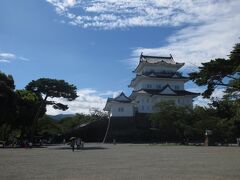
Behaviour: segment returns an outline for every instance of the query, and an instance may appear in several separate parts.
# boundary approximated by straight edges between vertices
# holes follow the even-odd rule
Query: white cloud
[[[170,1],[162,0],[45,0],[55,7],[57,13],[66,17],[71,24],[80,26],[81,27],[90,27],[106,29],[119,28],[138,26],[161,26],[166,25],[171,26],[175,26],[188,23],[195,24],[205,22],[206,19],[215,20],[217,15],[219,17],[223,16],[231,11],[231,4],[236,4],[239,2],[233,1],[233,2],[226,0],[219,1],[213,0],[193,1],[195,0],[174,0]]]
[[[30,61],[30,59],[23,57],[19,57],[20,60],[25,61]]]
[[[19,56],[21,57],[19,57],[16,55],[12,53],[0,53],[0,63],[9,63],[13,60],[17,60],[16,59],[24,61],[29,61],[29,59],[24,57]]]
[[[239,31],[240,27],[240,1],[234,0],[200,0],[202,1],[191,0],[111,0],[46,0],[54,6],[58,14],[65,17],[66,22],[84,28],[115,29],[113,28],[143,27],[159,27],[166,26],[170,27],[177,26],[181,28],[177,33],[167,38],[167,45],[158,47],[140,47],[134,48],[131,58],[129,58],[129,64],[137,64],[140,53],[155,55],[162,55],[172,53],[175,59],[180,62],[185,62],[188,64],[200,65],[201,62],[205,62],[212,58],[221,57],[226,57],[232,48],[233,44],[237,42],[240,35]]]
[[[103,110],[104,107],[106,103],[107,97],[103,97],[106,96],[112,96],[119,92],[120,91],[114,92],[116,91],[98,92],[91,88],[84,88],[86,89],[81,89],[77,91],[78,98],[77,98],[73,101],[68,101],[65,99],[61,98],[59,99],[55,98],[51,99],[60,103],[67,104],[69,107],[70,108],[66,111],[55,110],[55,109],[50,106],[47,106],[47,114],[53,115],[60,114],[70,114],[81,113],[88,114],[90,113],[92,109],[96,109]]]
[[[10,61],[16,58],[15,54],[9,53],[0,53],[0,62],[5,63],[10,63]]]
[[[217,90],[216,88],[211,96],[209,97],[211,98],[209,99],[206,98],[202,98],[204,97],[202,96],[201,95],[195,98],[194,99],[193,105],[196,106],[200,106],[207,107],[209,103],[213,102],[210,99],[219,99],[218,100],[222,99],[225,94],[225,92],[224,94],[225,88],[217,88]],[[201,87],[197,88],[189,88],[187,89],[188,91],[201,93],[207,88]]]
[[[11,53],[0,53],[0,58],[3,59],[13,59],[17,57],[13,54]]]
[[[0,63],[10,63],[10,61],[5,59],[0,59]]]
[[[122,91],[118,90],[119,91],[108,91],[101,93],[98,94],[101,96],[108,96],[109,98],[109,96],[114,98],[118,96]]]
[[[56,6],[56,11],[59,13],[66,11],[68,7],[69,8],[75,6],[77,4],[77,0],[45,0],[48,2]]]
[[[207,104],[211,103],[211,100],[209,99],[203,98],[203,96],[199,96],[195,98],[194,99],[193,104],[194,108],[195,106],[208,107],[209,105]]]
[[[83,95],[93,94],[97,92],[97,91],[91,88],[86,88],[78,90],[78,94]]]
[[[195,9],[198,7],[193,6],[189,11],[193,11],[197,14],[197,18],[198,24],[191,24],[183,28],[173,35],[167,38],[167,45],[158,47],[148,48],[140,47],[133,50],[132,54],[133,62],[137,63],[138,61],[137,56],[138,58],[142,51],[144,54],[159,55],[163,55],[167,54],[172,53],[174,58],[179,62],[184,62],[188,65],[194,65],[199,66],[202,62],[206,62],[212,59],[220,57],[226,58],[232,49],[232,46],[239,41],[240,33],[239,31],[240,27],[240,16],[239,12],[240,6],[240,1],[212,1],[213,3],[203,3],[199,7],[199,9]]]

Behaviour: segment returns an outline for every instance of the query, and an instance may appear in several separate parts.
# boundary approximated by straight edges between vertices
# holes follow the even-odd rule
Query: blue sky
[[[187,63],[182,72],[190,71],[201,63],[217,57],[225,57],[230,51],[234,43],[239,42],[240,16],[239,12],[240,6],[240,1],[214,0],[210,1],[172,0],[174,1],[161,0],[61,0],[23,0],[19,1],[9,0],[1,0],[0,5],[0,70],[14,76],[16,88],[21,89],[31,80],[46,77],[63,79],[78,86],[79,99],[69,104],[70,109],[66,113],[82,112],[86,113],[93,107],[102,108],[107,97],[115,95],[122,90],[128,94],[132,91],[127,86],[134,75],[132,71],[137,64],[140,53],[151,55],[167,55],[172,54],[176,61]],[[195,91],[200,91],[192,83],[188,83],[185,88]],[[49,108],[47,113],[54,114],[60,113]],[[221,94],[217,91],[216,95]]]

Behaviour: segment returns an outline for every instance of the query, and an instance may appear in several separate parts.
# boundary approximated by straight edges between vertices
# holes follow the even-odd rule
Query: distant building
[[[137,113],[153,113],[155,110],[155,105],[162,101],[173,101],[178,106],[193,106],[193,98],[197,97],[200,94],[187,91],[184,88],[184,83],[188,81],[188,77],[184,77],[177,71],[184,66],[184,63],[179,63],[175,62],[172,56],[167,57],[147,56],[141,54],[139,64],[133,72],[137,75],[130,83],[129,87],[133,88],[132,94],[128,98],[123,92],[115,98],[108,98],[104,111],[108,111],[110,117],[133,117]]]

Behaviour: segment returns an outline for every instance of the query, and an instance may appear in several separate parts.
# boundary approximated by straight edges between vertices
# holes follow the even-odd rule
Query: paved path
[[[151,145],[143,144],[139,145],[129,144],[106,145],[100,144],[86,144],[85,149],[73,152],[66,146],[55,146],[46,148],[30,149],[0,149],[0,180],[11,179],[18,179],[22,180],[39,179],[43,180],[48,179],[71,179],[106,180],[111,179],[115,180],[154,179],[182,179],[186,180],[191,179],[207,179],[211,180],[240,179],[240,147],[202,147],[172,146]]]

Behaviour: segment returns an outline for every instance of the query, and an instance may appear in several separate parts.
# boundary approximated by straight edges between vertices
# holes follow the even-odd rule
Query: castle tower
[[[124,117],[129,116],[133,116],[136,111],[139,113],[153,113],[155,108],[154,108],[156,104],[162,101],[173,101],[176,105],[181,106],[192,106],[193,98],[197,97],[200,94],[187,91],[184,88],[184,83],[188,81],[188,77],[184,77],[177,71],[184,66],[184,63],[179,63],[175,62],[172,56],[167,57],[151,56],[146,56],[141,54],[138,66],[136,68],[133,72],[136,74],[135,78],[130,83],[129,87],[133,88],[132,94],[127,98],[123,93],[119,96],[113,99],[108,99],[107,103],[104,109],[109,112],[110,116],[117,116],[121,117],[121,115]]]

